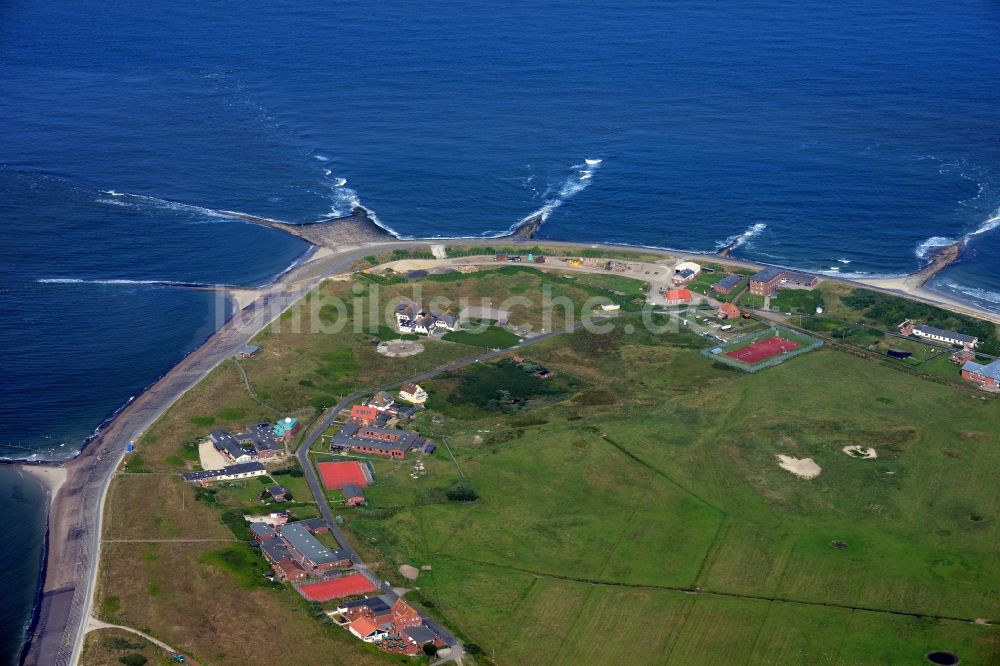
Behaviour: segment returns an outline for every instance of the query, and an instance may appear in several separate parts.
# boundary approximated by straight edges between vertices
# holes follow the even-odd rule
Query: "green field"
[[[506,329],[495,325],[490,325],[474,330],[467,330],[451,331],[443,335],[444,340],[472,346],[491,348],[507,348],[516,344],[521,340],[518,336]]]
[[[1000,635],[994,627],[970,624],[976,618],[1000,618],[1000,557],[996,555],[998,490],[991,471],[1000,461],[996,440],[997,405],[846,354],[822,349],[752,376],[714,367],[681,337],[576,334],[532,351],[541,363],[581,382],[574,398],[521,413],[521,425],[478,415],[444,424],[460,467],[481,498],[473,506],[448,503],[438,492],[459,479],[451,461],[434,458],[427,477],[414,481],[405,474],[405,463],[378,463],[381,484],[368,492],[373,504],[395,507],[390,519],[349,519],[348,528],[389,562],[433,565],[418,583],[430,609],[501,663],[607,663],[627,653],[632,663],[915,663],[930,649],[953,649],[966,663],[985,664],[1000,659]],[[815,480],[801,480],[776,466],[778,453],[814,459],[824,470]],[[839,450],[850,443],[877,448],[875,461],[854,459]]]
[[[723,367],[700,354],[707,341],[689,333],[625,332],[635,317],[616,320],[612,333],[560,335],[517,352],[556,374],[546,381],[504,359],[421,382],[431,396],[413,427],[439,444],[436,454],[423,456],[426,472],[414,479],[414,460],[373,460],[378,482],[366,490],[368,508],[334,507],[353,543],[379,577],[414,590],[407,595],[470,644],[473,661],[484,664],[914,664],[930,649],[953,649],[966,665],[1000,662],[1000,631],[974,620],[1000,621],[1000,488],[994,479],[1000,462],[1000,403],[970,389],[930,382],[887,364],[825,347],[754,375]],[[373,663],[385,660],[327,623],[288,586],[270,586],[260,575],[263,560],[246,546],[242,510],[263,510],[258,480],[198,492],[178,479],[178,470],[193,467],[191,444],[213,427],[234,428],[275,415],[249,397],[234,364],[225,363],[180,400],[139,442],[141,457],[115,478],[108,497],[97,604],[107,619],[143,628],[195,655],[202,663],[251,664],[260,635],[282,644],[287,663]],[[385,385],[479,350],[429,339],[425,354],[392,361],[373,352],[368,331],[319,335],[294,330],[282,321],[257,338],[263,355],[244,364],[259,398],[309,425],[320,401],[363,387]],[[602,289],[599,274],[580,281],[511,268],[426,282],[427,296],[478,298],[533,294],[545,284],[573,301],[575,311]],[[317,515],[301,477],[273,471],[273,480],[292,489],[296,517]],[[808,481],[777,467],[776,454],[814,459],[823,473]],[[832,327],[852,316],[839,293],[823,291]],[[431,566],[412,584],[400,579],[396,569],[402,563]],[[849,444],[876,448],[876,460],[852,458],[840,450]],[[455,502],[447,492],[462,484],[475,489],[476,502]],[[511,314],[516,323],[540,325],[539,312],[527,307]],[[378,285],[387,297],[407,294],[409,283]],[[324,285],[326,293],[349,293],[347,282]],[[847,336],[867,336],[862,327],[848,327]],[[612,274],[607,284],[629,288]]]

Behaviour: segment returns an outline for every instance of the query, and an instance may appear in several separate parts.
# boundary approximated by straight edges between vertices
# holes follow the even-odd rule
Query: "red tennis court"
[[[781,354],[798,349],[801,345],[776,335],[771,337],[760,340],[738,350],[727,352],[727,356],[748,364],[752,365]]]
[[[307,600],[323,602],[338,598],[363,594],[375,590],[374,585],[364,576],[359,573],[298,586],[298,590]]]
[[[341,489],[344,485],[354,484],[364,487],[368,487],[369,479],[363,465],[358,462],[321,462],[317,466],[326,489]]]

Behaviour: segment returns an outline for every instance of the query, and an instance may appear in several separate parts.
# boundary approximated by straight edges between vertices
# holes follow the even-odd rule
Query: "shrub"
[[[119,662],[128,666],[144,666],[148,661],[146,657],[138,653],[132,653],[118,658]]]
[[[104,643],[107,648],[115,650],[136,650],[144,648],[142,643],[136,643],[122,637],[114,637],[105,641]]]
[[[473,502],[478,500],[478,495],[472,487],[466,484],[458,484],[447,491],[446,495],[449,500],[455,502]]]

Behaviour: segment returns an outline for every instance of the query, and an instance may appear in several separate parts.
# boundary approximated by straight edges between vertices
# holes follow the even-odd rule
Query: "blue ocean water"
[[[226,6],[170,0],[145,5],[27,0],[0,5],[0,215],[5,231],[0,250],[0,338],[6,371],[0,374],[0,455],[72,450],[107,416],[204,338],[218,322],[216,303],[205,293],[145,283],[163,281],[251,284],[267,280],[303,252],[304,244],[279,233],[212,216],[207,209],[233,209],[299,222],[345,212],[358,201],[375,211],[381,223],[406,236],[500,233],[537,209],[548,212],[541,236],[708,250],[742,235],[737,255],[821,271],[875,275],[911,272],[929,247],[970,234],[970,251],[934,286],[1000,309],[1000,131],[1000,48],[1000,9],[994,1],[897,3],[886,0],[633,3],[346,2],[303,7],[253,1]]]

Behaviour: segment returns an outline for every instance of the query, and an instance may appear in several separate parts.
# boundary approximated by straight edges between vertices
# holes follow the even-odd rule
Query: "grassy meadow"
[[[505,361],[477,365],[424,383],[431,397],[413,426],[440,445],[417,475],[414,456],[402,461],[373,459],[378,482],[367,490],[368,508],[336,507],[354,544],[380,577],[415,589],[408,595],[462,637],[477,663],[850,664],[916,663],[931,649],[954,650],[966,665],[1000,662],[1000,631],[975,619],[1000,620],[1000,488],[994,480],[1000,461],[1000,403],[961,387],[940,384],[826,347],[753,375],[722,366],[700,355],[704,340],[686,333],[625,332],[624,316],[606,336],[582,332],[552,338],[518,352],[556,374],[545,381]],[[261,635],[281,647],[285,664],[391,662],[327,623],[299,595],[260,576],[263,560],[247,543],[241,513],[267,509],[257,497],[265,486],[256,479],[202,493],[180,481],[179,472],[197,468],[197,442],[211,431],[294,413],[307,426],[340,395],[393,382],[479,351],[459,342],[424,340],[425,353],[400,360],[381,357],[369,342],[379,325],[314,334],[292,314],[257,336],[262,355],[242,363],[259,403],[248,394],[236,363],[226,362],[173,406],[138,443],[138,451],[115,478],[108,496],[96,606],[103,620],[140,628],[210,664],[256,663]],[[524,266],[418,282],[426,301],[435,296],[500,301],[514,295],[534,297],[545,283],[579,315],[592,295],[629,300],[637,287],[619,276],[549,276]],[[414,283],[327,282],[319,295],[347,299],[346,312],[322,300],[305,300],[300,321],[357,321],[375,289],[383,299],[412,295]],[[280,463],[269,478],[292,489],[296,518],[317,515],[302,478]],[[823,471],[807,481],[777,467],[777,454],[813,459]],[[537,307],[513,308],[512,324],[542,326]],[[877,460],[856,459],[840,450],[849,444],[876,448]],[[395,571],[401,563],[431,567],[408,584]],[[108,648],[95,642],[83,663],[104,663]],[[476,501],[448,499],[455,487],[472,487]]]
[[[999,461],[996,402],[970,392],[931,383],[835,350],[820,349],[753,376],[714,366],[698,354],[688,336],[576,334],[532,348],[530,357],[578,382],[576,393],[557,403],[538,402],[512,414],[450,410],[448,385],[431,393],[423,430],[433,435],[432,414],[445,415],[438,432],[447,438],[458,466],[438,453],[429,460],[426,477],[409,478],[410,462],[376,461],[380,483],[368,492],[373,506],[392,506],[391,517],[348,516],[348,529],[382,557],[388,572],[401,563],[433,566],[418,582],[426,605],[498,663],[604,663],[626,653],[636,663],[910,663],[931,649],[953,649],[969,664],[1000,660],[1000,633],[973,620],[1000,618],[1000,558],[996,553],[999,494],[991,470]],[[813,480],[800,479],[777,467],[778,453],[816,460],[824,472]],[[480,497],[473,505],[447,502],[441,490],[460,481],[459,468]],[[840,449],[853,444],[877,449],[876,460],[853,459]]]

